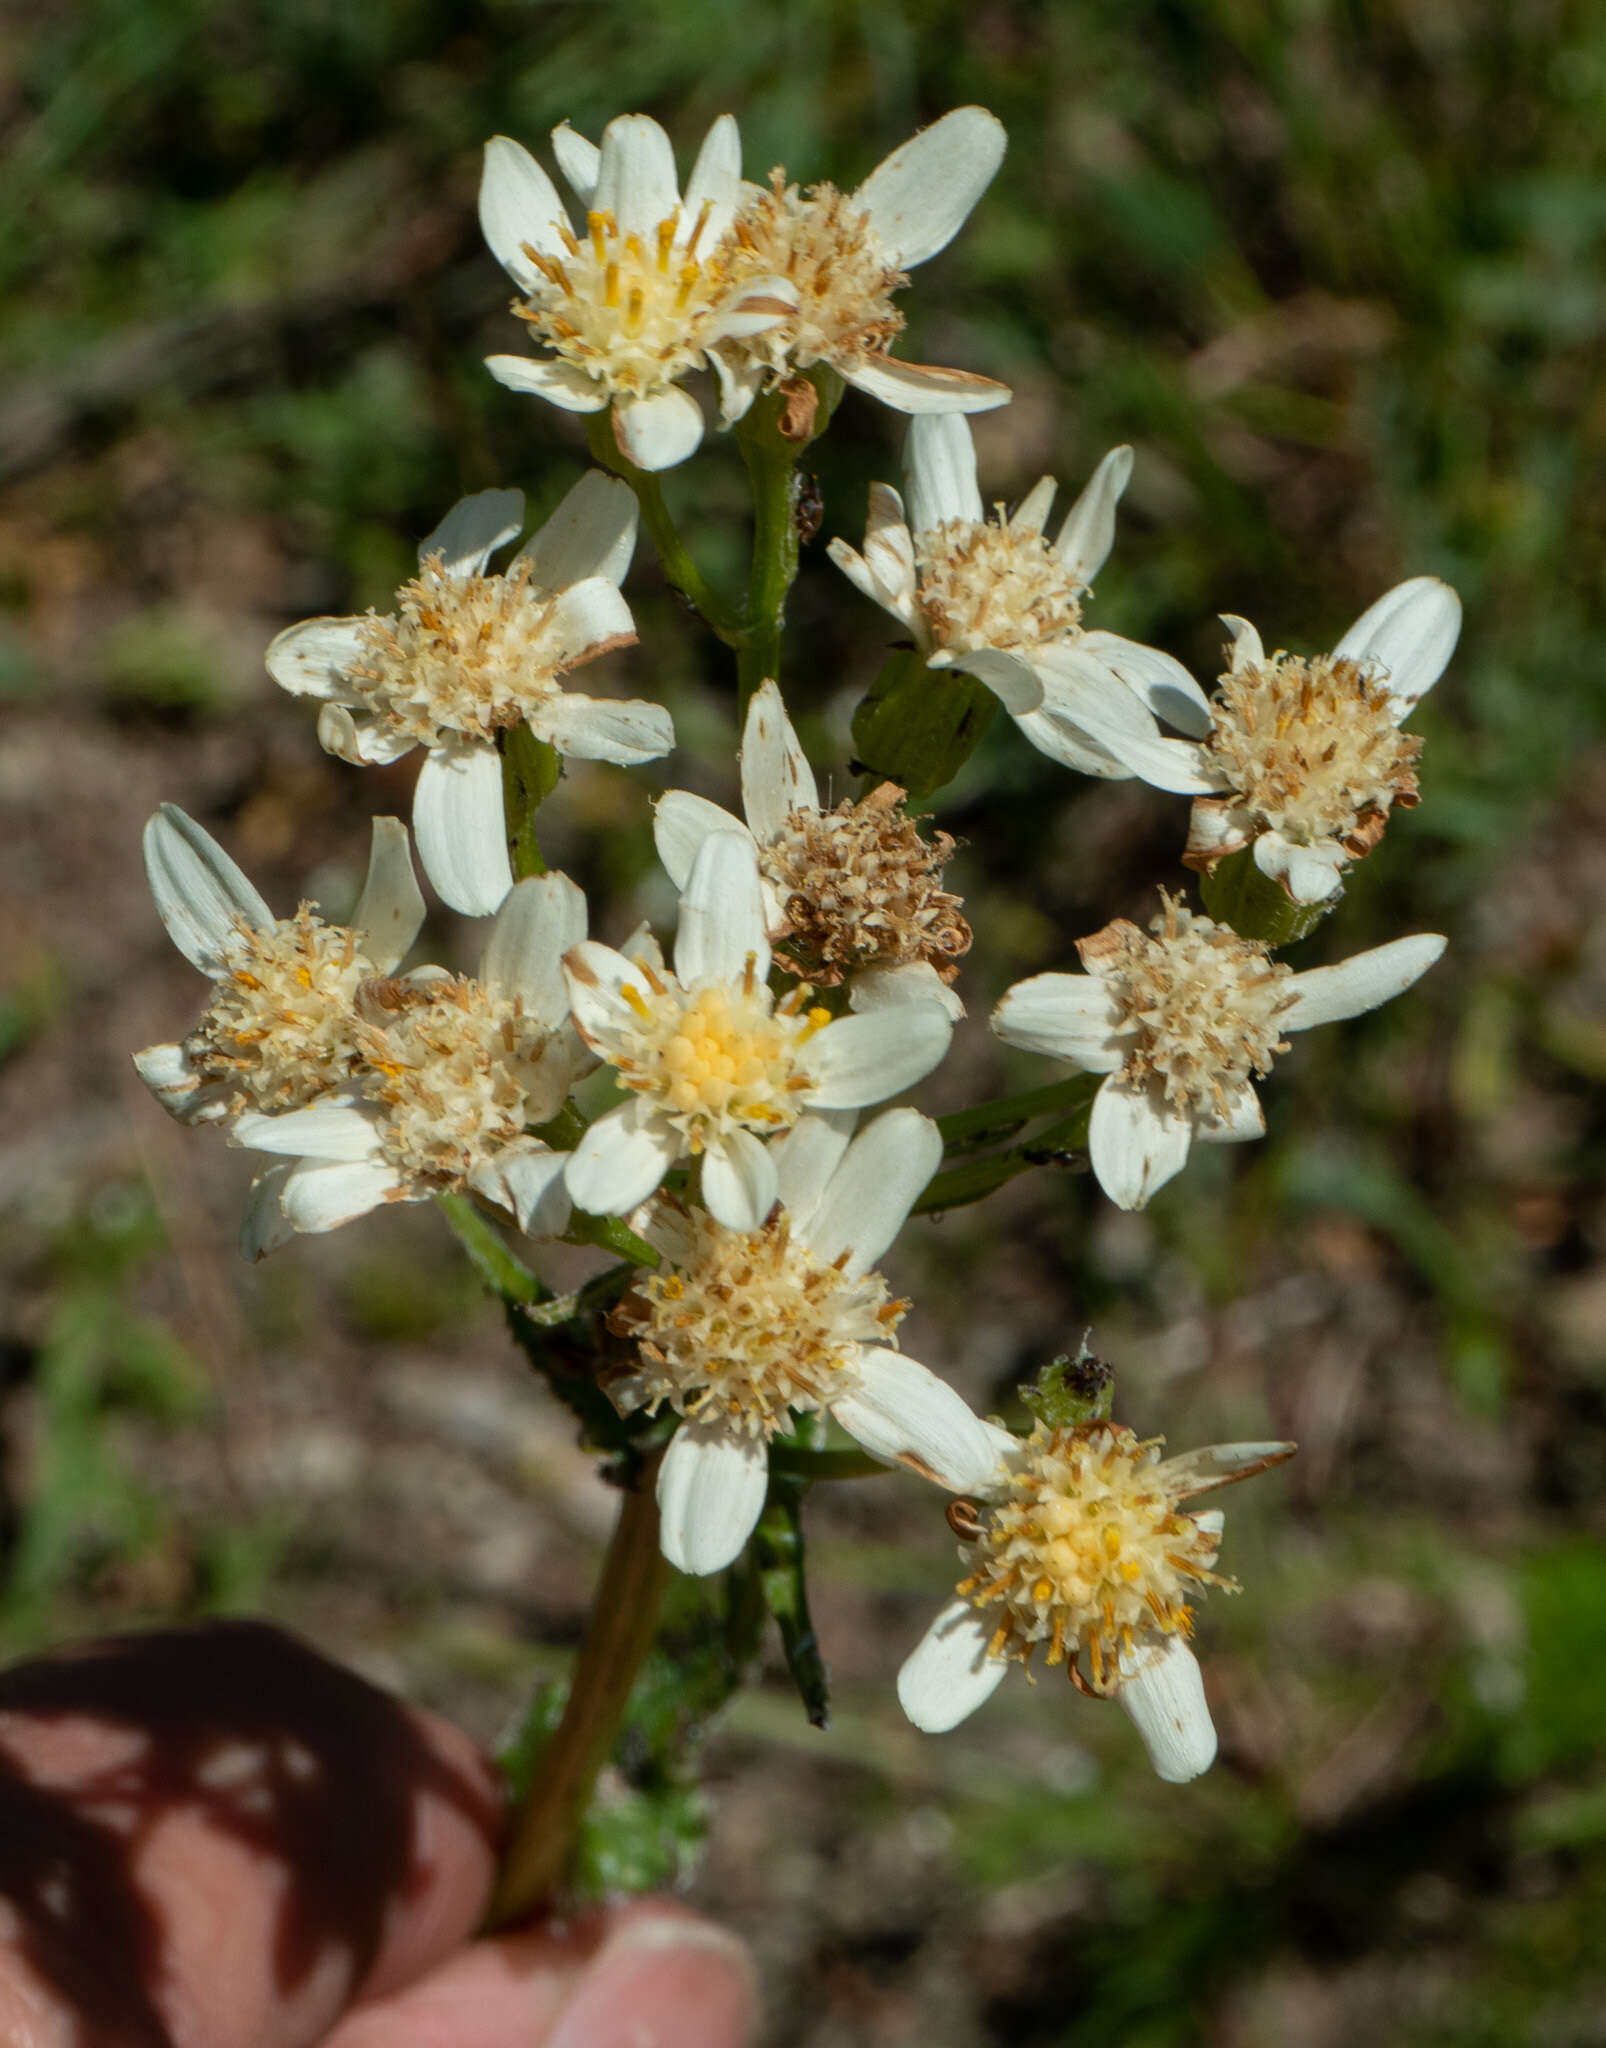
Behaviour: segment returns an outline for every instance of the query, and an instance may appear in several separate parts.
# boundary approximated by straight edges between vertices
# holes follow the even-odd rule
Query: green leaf
[[[823,1730],[830,1724],[830,1682],[809,1610],[806,1580],[806,1552],[800,1512],[805,1485],[791,1476],[773,1475],[767,1505],[752,1538],[765,1604],[776,1621],[789,1670],[811,1725]]]
[[[556,788],[562,772],[560,758],[551,744],[540,739],[523,723],[505,731],[501,741],[504,805],[510,857],[516,881],[548,872],[536,836],[536,815],[542,802]]]
[[[957,671],[928,669],[925,656],[913,648],[892,653],[854,715],[852,737],[859,767],[876,782],[890,780],[904,789],[912,801],[923,800],[953,780],[979,743],[997,707],[997,700],[983,684]]]
[[[1213,871],[1200,877],[1200,894],[1208,915],[1245,938],[1262,941],[1275,950],[1309,936],[1341,899],[1341,891],[1320,904],[1297,904],[1290,899],[1281,885],[1268,877],[1256,866],[1251,848],[1246,847],[1222,860]]]

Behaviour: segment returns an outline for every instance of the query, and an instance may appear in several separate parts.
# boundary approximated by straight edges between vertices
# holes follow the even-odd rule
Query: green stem
[[[529,1796],[510,1829],[488,1925],[505,1927],[550,1904],[561,1886],[598,1773],[612,1751],[636,1678],[654,1638],[669,1569],[661,1556],[655,1470],[651,1464],[640,1475],[637,1486],[624,1494],[561,1720],[545,1750]]]
[[[1085,1148],[1090,1114],[1090,1107],[1055,1123],[1005,1152],[970,1161],[935,1176],[913,1208],[911,1214],[939,1213],[976,1202],[1023,1173],[1058,1156]]]
[[[796,463],[803,444],[787,440],[779,430],[787,399],[780,392],[758,399],[738,429],[738,439],[754,492],[754,534],[743,643],[737,652],[741,716],[755,691],[764,680],[779,680],[786,602],[798,569],[799,545],[797,510],[800,482]]]
[[[562,1241],[574,1245],[593,1245],[611,1251],[632,1263],[656,1268],[660,1256],[652,1247],[629,1230],[621,1218],[596,1216],[577,1210]]]
[[[1101,1076],[1079,1073],[1064,1080],[988,1102],[936,1119],[946,1148],[987,1137],[1007,1135],[1033,1117],[1052,1112],[1078,1109],[1090,1102],[1100,1084]]]
[[[438,1195],[437,1202],[481,1279],[504,1300],[527,1306],[549,1300],[549,1290],[512,1255],[499,1231],[481,1214],[470,1197],[457,1194]]]
[[[609,411],[604,410],[587,417],[588,442],[595,461],[628,483],[637,499],[643,522],[658,553],[667,580],[680,591],[720,640],[734,648],[742,645],[745,622],[721,596],[697,566],[674,524],[656,474],[638,469],[618,446]]]

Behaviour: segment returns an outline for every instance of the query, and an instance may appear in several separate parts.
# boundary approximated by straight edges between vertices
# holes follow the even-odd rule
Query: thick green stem
[[[679,534],[666,503],[656,474],[638,469],[618,446],[609,411],[604,410],[587,417],[588,442],[595,460],[629,484],[637,499],[643,523],[656,549],[667,580],[686,598],[720,640],[731,646],[740,646],[744,638],[743,620],[703,575]]]
[[[480,1278],[506,1302],[532,1306],[551,1298],[541,1281],[513,1256],[499,1231],[480,1213],[471,1196],[447,1193],[436,1198]]]
[[[1081,1072],[1061,1081],[987,1102],[937,1119],[938,1129],[947,1147],[976,1142],[986,1138],[1008,1136],[1026,1122],[1039,1115],[1078,1109],[1091,1101],[1103,1077]]]
[[[912,1214],[938,1213],[976,1202],[1035,1166],[1051,1163],[1086,1147],[1090,1109],[1083,1109],[1004,1152],[965,1162],[936,1176],[913,1207]]]
[[[796,461],[803,445],[782,435],[781,424],[788,408],[785,395],[778,393],[757,400],[738,430],[738,440],[751,478],[754,496],[754,533],[743,645],[737,650],[741,715],[755,691],[764,680],[779,680],[786,602],[797,573],[800,543],[797,516],[800,485]]]
[[[668,1569],[661,1555],[654,1468],[643,1469],[636,1487],[624,1495],[560,1723],[544,1752],[529,1797],[511,1826],[489,1919],[491,1927],[507,1926],[549,1905],[561,1887],[597,1775],[611,1753],[636,1678],[655,1635]]]

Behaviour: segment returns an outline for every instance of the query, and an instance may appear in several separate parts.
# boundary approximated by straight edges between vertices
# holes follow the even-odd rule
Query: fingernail
[[[550,2037],[547,2048],[740,2048],[751,2040],[757,2012],[756,1979],[748,1951],[733,1937],[712,1923],[687,1916],[655,1914],[633,1917],[618,1928],[585,1971]]]

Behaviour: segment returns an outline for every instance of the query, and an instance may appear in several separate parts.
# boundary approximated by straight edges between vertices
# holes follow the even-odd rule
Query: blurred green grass
[[[852,185],[915,126],[968,99],[1005,119],[1011,154],[965,235],[915,280],[906,353],[1009,378],[1017,404],[977,424],[985,489],[1012,499],[1047,469],[1074,490],[1108,444],[1132,440],[1139,463],[1094,617],[1214,672],[1218,608],[1255,618],[1269,643],[1316,649],[1400,576],[1444,574],[1468,604],[1462,651],[1422,715],[1425,803],[1391,830],[1300,965],[1422,926],[1450,932],[1453,954],[1408,1004],[1310,1041],[1268,1089],[1269,1142],[1202,1160],[1130,1231],[1073,1177],[948,1225],[921,1275],[931,1316],[963,1321],[998,1278],[1031,1295],[997,1375],[1004,1389],[1075,1312],[1133,1372],[1126,1397],[1145,1424],[1182,1434],[1271,1423],[1315,1439],[1319,1471],[1233,1517],[1245,1597],[1206,1618],[1227,1686],[1232,1767],[1183,1797],[1138,1777],[1121,1730],[1096,1729],[1110,1777],[1055,1792],[1008,1768],[981,1799],[949,1787],[955,1885],[1012,1958],[965,1949],[987,2038],[1024,2044],[1329,2041],[1360,2027],[1402,2044],[1596,2043],[1606,1994],[1606,1518],[1606,1120],[1606,749],[1606,492],[1606,10],[1595,0],[1228,0],[760,7],[86,0],[13,9],[1,31],[0,682],[7,702],[204,755],[225,727],[246,734],[219,826],[264,832],[289,901],[313,854],[250,808],[251,784],[320,792],[315,835],[331,860],[358,834],[241,679],[239,651],[297,615],[382,602],[458,490],[517,481],[546,510],[585,460],[573,424],[492,384],[478,358],[516,339],[472,216],[479,142],[642,108],[668,124],[685,160],[713,114],[739,112],[747,164]],[[280,1530],[185,1519],[150,1476],[153,1444],[204,1425],[205,1386],[147,1298],[164,1227],[136,1188],[123,1204],[12,1228],[7,1255],[51,1310],[23,1333],[31,1442],[12,1485],[2,1631],[18,1650],[55,1631],[251,1599],[285,1555]],[[1131,792],[1076,789],[999,723],[947,807],[977,928],[972,1011],[1175,870],[1176,809]],[[824,562],[825,537],[859,538],[867,482],[897,473],[896,425],[852,398],[819,458],[827,524],[799,586],[791,698],[821,759],[845,766],[843,713],[876,670],[883,632]],[[632,601],[688,755],[735,742],[723,661],[647,576]],[[462,1297],[373,1246],[334,1289],[335,1310],[378,1348],[450,1326]],[[637,787],[599,775],[559,793],[590,831],[581,878],[623,899],[652,861]],[[67,955],[34,945],[0,1003],[0,1057],[20,1067],[77,1014]],[[740,465],[720,441],[669,486],[698,524],[712,570],[734,575],[742,549]],[[1276,1304],[1313,1273],[1357,1345],[1374,1319],[1386,1350],[1317,1359]],[[916,1574],[898,1529],[821,1547],[872,1605]],[[1196,1324],[1217,1330],[1215,1368],[1197,1384],[1165,1347]],[[1004,1746],[1066,1705],[1034,1698],[999,1720]],[[1072,1873],[1068,1904],[1010,1917]],[[934,1947],[906,1929],[900,1982]],[[87,588],[87,626],[57,628]],[[1265,1328],[1232,1338],[1241,1302]]]

